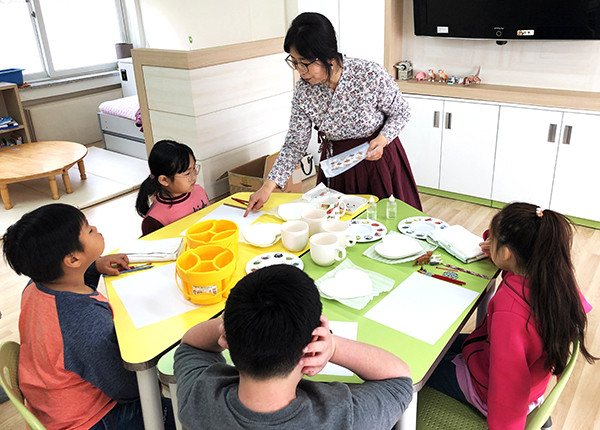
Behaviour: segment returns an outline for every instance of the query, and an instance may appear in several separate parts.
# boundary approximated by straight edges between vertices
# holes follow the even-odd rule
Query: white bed
[[[136,113],[139,109],[139,102],[136,95],[104,102],[99,106],[98,118],[104,144],[104,147],[108,150],[146,160],[147,156],[144,135],[140,128],[135,123]]]

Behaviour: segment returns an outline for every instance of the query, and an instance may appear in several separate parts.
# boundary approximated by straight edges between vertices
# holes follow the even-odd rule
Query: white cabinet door
[[[557,150],[559,135],[561,128],[562,112],[529,108],[501,106],[500,114],[492,192],[492,199],[501,202],[522,201],[536,204],[542,207],[549,207]]]
[[[410,106],[411,118],[400,134],[400,139],[408,157],[415,180],[417,185],[437,189],[439,188],[439,171],[440,161],[443,108],[444,102],[438,99],[404,96]]]
[[[444,107],[444,114],[440,171],[440,189],[448,191],[487,199],[491,199],[492,182],[498,120],[499,105],[446,101]]]
[[[563,124],[556,165],[550,208],[566,215],[570,215],[591,220],[600,221],[600,200],[598,196],[597,188],[600,183],[600,170],[599,166],[600,154],[600,115],[588,114],[565,113],[563,117]]]

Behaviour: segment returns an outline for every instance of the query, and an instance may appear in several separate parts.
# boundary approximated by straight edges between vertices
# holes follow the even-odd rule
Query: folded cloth
[[[125,244],[119,249],[119,253],[123,253],[128,256],[130,263],[147,262],[173,261],[177,259],[183,247],[183,237],[155,240],[138,240]]]
[[[487,257],[482,251],[479,245],[482,241],[480,237],[470,232],[460,225],[454,225],[444,229],[437,229],[430,232],[428,236],[432,239],[453,256],[465,263],[470,263]]]

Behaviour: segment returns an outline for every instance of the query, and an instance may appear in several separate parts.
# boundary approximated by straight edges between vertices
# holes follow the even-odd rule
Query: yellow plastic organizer
[[[239,235],[239,227],[235,222],[228,220],[222,219],[220,220],[209,220],[200,222],[191,226],[186,233],[186,249],[193,249],[205,245],[215,245],[231,249],[234,253],[235,258],[238,259]]]
[[[195,304],[213,304],[225,299],[233,285],[233,281],[237,259],[231,249],[215,245],[205,245],[184,252],[177,258],[175,278],[178,287],[186,299]],[[178,281],[181,280],[182,286]]]

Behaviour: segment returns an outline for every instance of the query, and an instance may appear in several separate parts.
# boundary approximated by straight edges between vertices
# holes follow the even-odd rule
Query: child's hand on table
[[[111,254],[100,257],[96,261],[96,268],[99,273],[109,275],[116,276],[120,274],[119,269],[124,270],[129,269],[129,260],[126,254]],[[118,267],[113,267],[113,265]]]
[[[313,339],[303,350],[304,354],[299,363],[303,366],[302,373],[311,376],[318,374],[325,366],[329,362],[335,351],[335,341],[329,327],[328,318],[324,315],[320,315],[321,325],[312,332]]]

